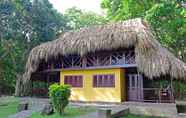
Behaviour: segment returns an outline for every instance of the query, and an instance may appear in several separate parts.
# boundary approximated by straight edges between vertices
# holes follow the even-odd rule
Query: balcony
[[[120,51],[110,52],[108,51],[104,52],[90,53],[84,56],[76,55],[61,56],[56,59],[52,59],[47,62],[47,63],[43,61],[44,62],[39,65],[39,71],[55,69],[83,69],[100,68],[105,68],[122,67],[135,67],[136,65],[135,59],[135,55],[133,50],[129,50],[131,51]]]

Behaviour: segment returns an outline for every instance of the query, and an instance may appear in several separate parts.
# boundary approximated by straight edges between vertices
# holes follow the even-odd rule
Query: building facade
[[[32,82],[32,94],[36,94],[40,95],[43,93],[47,93],[47,89],[50,84],[58,82],[60,84],[67,84],[71,86],[72,91],[70,99],[71,101],[92,102],[123,102],[127,101],[150,102],[156,103],[159,102],[165,102],[167,103],[174,102],[174,94],[172,88],[172,80],[177,79],[185,80],[186,74],[186,64],[177,58],[161,45],[154,37],[147,23],[139,19],[132,19],[127,21],[82,29],[78,31],[65,33],[56,40],[39,45],[32,50],[28,58],[26,66],[26,70],[22,78],[26,81],[23,86],[27,87],[28,82]],[[46,89],[37,88],[36,86],[38,82],[43,82]],[[163,86],[160,82],[162,80],[165,81]]]
[[[62,70],[60,76],[60,83],[63,84],[68,84],[72,87],[71,91],[72,91],[70,100],[71,99],[72,101],[97,102],[121,102],[126,100],[126,89],[124,73],[124,69],[118,68],[107,68],[103,69],[99,69],[73,70]]]

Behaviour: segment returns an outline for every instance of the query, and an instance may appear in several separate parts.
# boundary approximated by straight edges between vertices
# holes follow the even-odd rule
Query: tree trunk
[[[22,81],[21,77],[22,78],[20,75],[19,77],[17,77],[15,91],[15,96],[20,97],[22,92],[23,85],[21,79]]]
[[[31,96],[31,95],[32,91],[31,93],[32,89],[31,84],[31,80],[27,80],[23,85],[23,91],[22,96]]]
[[[15,91],[15,96],[20,96],[18,97],[23,96],[31,96],[32,87],[31,86],[31,81],[26,81],[25,83],[21,81],[24,81],[21,79],[17,79]]]

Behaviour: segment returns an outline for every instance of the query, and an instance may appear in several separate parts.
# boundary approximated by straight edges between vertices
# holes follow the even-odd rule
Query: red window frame
[[[98,75],[93,75],[93,87],[96,87],[94,88],[99,87],[115,87],[115,75],[113,74],[100,74]]]
[[[67,84],[71,86],[72,87],[83,87],[83,76],[81,75],[65,75],[64,78],[64,84]]]

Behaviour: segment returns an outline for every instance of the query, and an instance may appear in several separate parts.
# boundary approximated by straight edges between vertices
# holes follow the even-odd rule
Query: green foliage
[[[149,22],[154,31],[154,33],[162,45],[166,47],[172,52],[179,58],[186,62],[186,39],[185,41],[186,35],[186,9],[182,4],[186,0],[102,0],[102,5],[101,3],[102,8],[106,9],[107,11],[107,17],[111,20],[117,21],[120,20],[126,20],[128,19],[140,17],[145,20]],[[176,98],[181,99],[185,98],[186,90],[186,84],[182,83],[178,81],[174,81],[174,92],[176,96]],[[159,83],[157,83],[161,86],[166,83],[166,81],[162,81]]]
[[[22,53],[24,53],[24,48],[21,44],[21,42],[17,41],[10,40],[6,41],[7,40],[3,41],[2,42],[0,47],[0,51],[1,50],[3,54],[4,52],[5,57],[1,58],[0,61],[0,83],[1,85],[0,90],[4,93],[10,94],[14,92],[14,86],[16,81],[17,75],[17,73],[21,73],[19,72],[23,71],[23,67],[24,57],[22,57]]]
[[[186,98],[186,83],[182,82],[183,81],[174,80],[172,83],[173,90],[175,98],[181,100],[185,100]],[[168,79],[166,80],[161,80],[155,81],[154,80],[153,85],[155,85],[159,88],[160,87],[161,88],[165,88],[169,85],[170,86],[171,85],[171,81]]]
[[[8,40],[9,39],[14,39],[25,40],[28,42],[37,40],[42,41],[46,41],[54,39],[57,33],[62,31],[66,28],[66,22],[67,22],[64,16],[58,13],[52,6],[49,2],[48,0],[12,0],[6,1],[8,0],[3,0],[1,1],[0,2],[0,10],[1,20],[0,25],[5,27],[1,27],[0,34],[1,32],[1,40],[4,39]]]
[[[70,28],[66,26],[67,20],[64,16],[56,11],[49,2],[48,0],[0,0],[0,86],[0,93],[2,90],[7,91],[11,90],[11,94],[14,89],[15,83],[17,78],[23,74],[26,61],[28,55],[30,50],[37,45],[43,42],[55,39],[59,33]]]
[[[138,17],[142,17],[144,16],[146,11],[152,7],[152,6],[155,2],[155,0],[142,0],[144,1],[138,0],[102,0],[101,7],[107,10],[107,16],[109,19],[117,21],[118,20],[124,20]]]
[[[67,10],[65,13],[65,15],[69,22],[68,21],[68,26],[69,26],[74,30],[80,29],[80,28],[89,26],[98,25],[108,22],[105,18],[101,16],[96,14],[93,12],[85,12],[80,9],[76,8],[77,7],[73,7],[68,9]]]
[[[180,58],[186,62],[186,39],[185,41],[186,35],[186,9],[182,5],[183,2],[186,2],[185,0],[102,0],[102,5],[101,3],[102,8],[103,8],[107,10],[107,17],[111,20],[117,21],[120,20],[126,20],[128,19],[140,17],[148,21],[154,30],[158,40],[165,46],[171,50],[176,56]]]
[[[178,100],[179,99],[184,100],[186,97],[186,84],[180,81],[175,81],[174,80],[173,85],[175,96]]]
[[[38,39],[43,42],[55,39],[57,34],[64,31],[70,29],[66,25],[68,19],[66,19],[66,17],[59,13],[53,8],[52,4],[50,4],[48,0],[33,0],[31,12],[30,17],[30,21],[31,19],[33,26],[32,24],[33,29],[31,34],[34,41],[34,38]]]
[[[58,34],[64,31],[73,29],[77,29],[91,25],[95,25],[104,23],[107,21],[103,17],[91,12],[84,12],[76,8],[69,9],[64,15],[57,12],[49,2],[48,0],[0,0],[0,86],[0,94],[2,89],[6,91],[10,90],[11,94],[14,89],[15,83],[17,78],[23,74],[26,61],[28,55],[31,49],[37,45],[44,42],[52,40],[57,38]]]
[[[155,5],[149,10],[146,13],[145,19],[150,23],[152,27],[155,31],[155,33],[159,40],[163,45],[167,47],[178,57],[186,61],[186,51],[185,53],[186,45],[186,39],[185,41],[186,33],[186,9],[179,5],[179,3],[175,2],[167,2],[167,1]]]
[[[70,86],[66,85],[62,85],[54,84],[50,86],[49,89],[49,95],[53,105],[55,109],[59,114],[60,115],[62,116],[64,112],[65,107],[67,106],[69,102],[69,98],[71,93]]]
[[[65,110],[65,114],[62,116],[64,117],[62,117],[58,114],[56,113],[49,116],[44,115],[46,116],[44,116],[39,113],[36,112],[35,114],[34,112],[30,118],[72,118],[76,118],[91,112],[95,112],[95,109],[87,107],[76,108],[72,107],[67,107]]]

